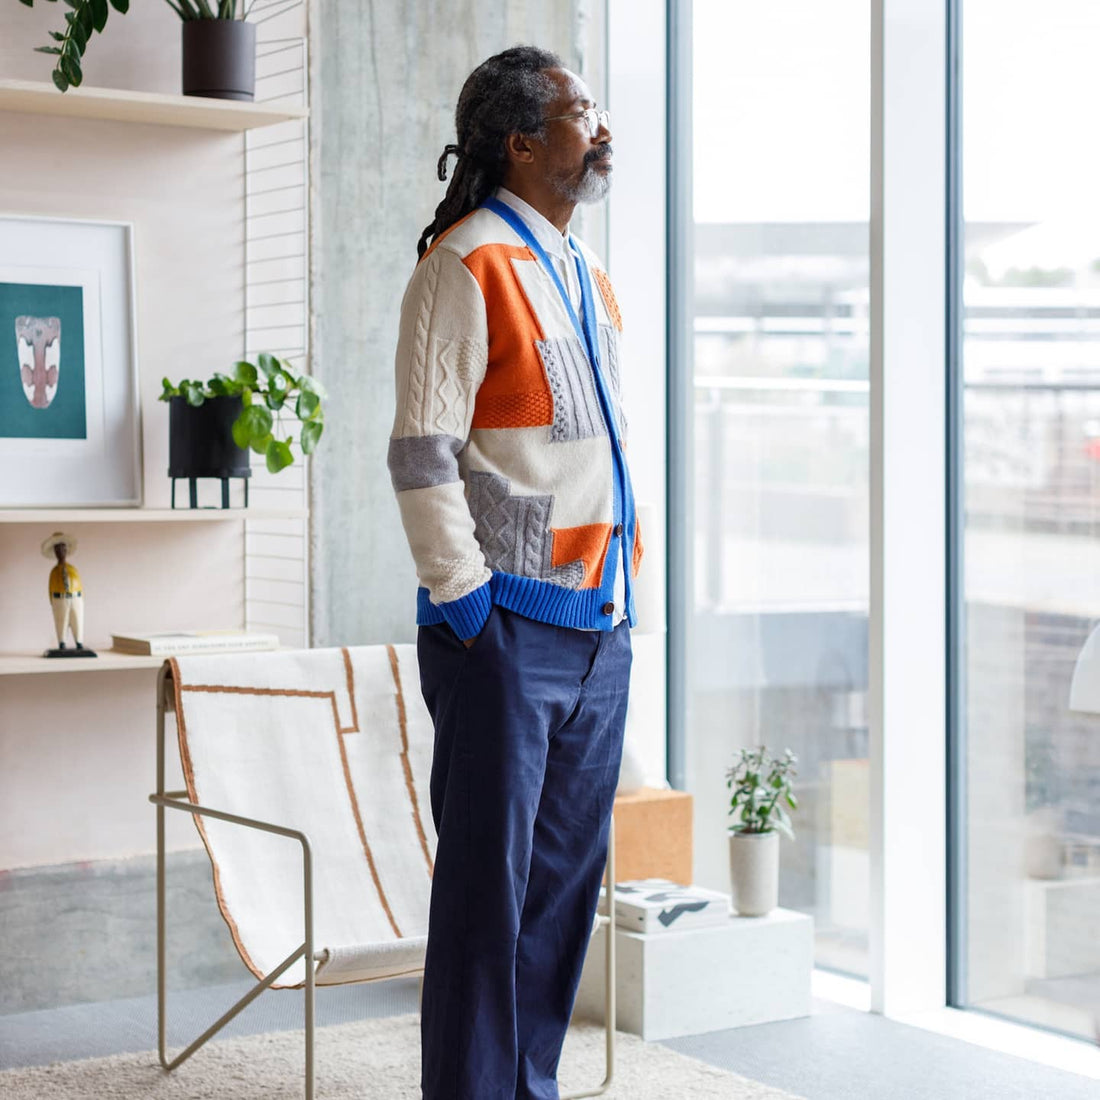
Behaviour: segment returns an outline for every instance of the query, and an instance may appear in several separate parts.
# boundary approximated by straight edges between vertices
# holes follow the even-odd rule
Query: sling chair
[[[420,693],[414,645],[356,647],[171,657],[159,670],[157,686],[157,786],[150,798],[157,808],[157,886],[158,1053],[163,1069],[172,1071],[267,988],[304,988],[305,1100],[314,1098],[315,987],[423,974],[435,839],[428,790],[433,742],[432,723]],[[212,865],[216,901],[244,964],[258,980],[228,1011],[170,1061],[166,1052],[166,915],[165,809],[191,813]],[[564,1100],[601,1095],[610,1087],[614,1068],[615,960],[614,912],[593,922],[606,933],[606,1077],[599,1086],[569,1094]],[[165,790],[165,718],[173,711],[186,790]],[[614,881],[613,832],[606,865],[608,885]]]

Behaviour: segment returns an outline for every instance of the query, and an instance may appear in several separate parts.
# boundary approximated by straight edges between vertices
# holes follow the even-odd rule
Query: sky
[[[868,209],[870,0],[694,0],[694,197],[696,221],[865,221]],[[963,120],[964,210],[967,220],[989,221],[1095,220],[1100,192],[1100,143],[1095,139],[1097,109],[1100,104],[1100,0],[963,0]]]

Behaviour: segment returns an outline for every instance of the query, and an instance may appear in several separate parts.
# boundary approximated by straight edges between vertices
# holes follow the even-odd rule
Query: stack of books
[[[185,654],[223,652],[239,652],[277,649],[280,644],[278,636],[273,633],[238,630],[209,630],[203,631],[112,634],[112,649],[117,652],[132,655],[167,656]]]
[[[731,913],[730,895],[697,886],[683,886],[664,879],[645,879],[616,883],[615,891],[616,926],[625,930],[647,934],[719,925],[728,921]],[[607,913],[606,888],[601,888],[598,910],[603,916]]]

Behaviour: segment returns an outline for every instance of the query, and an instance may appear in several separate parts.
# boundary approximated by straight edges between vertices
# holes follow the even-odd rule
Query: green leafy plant
[[[206,383],[185,379],[174,385],[166,376],[159,400],[168,401],[175,397],[183,397],[190,406],[201,406],[207,398],[240,396],[243,403],[242,411],[232,425],[233,437],[238,446],[265,455],[268,470],[275,473],[293,463],[293,436],[283,437],[283,416],[291,411],[301,424],[299,444],[304,455],[313,454],[325,427],[322,400],[326,395],[320,383],[309,375],[296,375],[290,363],[267,353],[260,353],[255,364],[241,360],[234,364],[232,376],[217,372]]]
[[[796,775],[797,756],[788,748],[781,758],[773,758],[765,746],[754,749],[741,749],[738,762],[727,771],[727,786],[731,791],[730,815],[736,816],[741,823],[730,827],[735,831],[756,834],[777,831],[793,840],[794,835],[788,810],[797,810],[798,803],[791,787],[791,781]]]
[[[65,12],[66,30],[49,32],[56,45],[36,47],[37,52],[55,55],[57,59],[52,76],[54,84],[64,93],[70,86],[79,86],[83,78],[81,62],[92,34],[103,32],[111,8],[123,15],[129,10],[129,0],[63,0],[70,10]],[[244,0],[164,0],[182,20],[245,19],[251,10],[252,4],[245,8]],[[19,0],[24,6],[34,7],[34,0]],[[54,4],[58,0],[44,0]]]

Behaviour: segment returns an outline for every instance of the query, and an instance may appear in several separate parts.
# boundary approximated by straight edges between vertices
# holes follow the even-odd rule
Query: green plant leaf
[[[274,474],[293,463],[294,459],[288,442],[282,442],[272,439],[268,445],[266,455],[266,463],[268,471]]]
[[[62,55],[62,49],[58,47],[46,46],[41,47],[35,47],[33,52],[41,52],[47,54],[58,55]]]
[[[63,94],[69,87],[69,82],[60,68],[55,68],[52,74],[52,78],[55,85]]]
[[[242,443],[238,441],[238,445],[243,446],[249,445],[253,439],[263,438],[271,434],[273,419],[270,411],[263,404],[251,404],[241,412],[236,424],[242,424],[243,430],[247,432],[246,442]]]
[[[258,355],[257,362],[260,369],[269,381],[274,374],[280,370],[280,365],[276,357],[267,352],[263,352]]]
[[[107,22],[109,11],[107,0],[92,0],[91,7],[93,26],[96,32],[102,32]]]
[[[272,441],[272,435],[268,435],[258,439],[253,439],[249,445],[253,451],[259,454],[266,454],[269,443]]]
[[[158,399],[164,401],[168,401],[173,397],[178,396],[178,390],[173,386],[168,378],[164,377],[162,380],[162,393]]]
[[[301,392],[297,398],[296,407],[296,413],[299,419],[303,421],[309,421],[320,407],[320,399],[315,393],[309,392]]]
[[[791,809],[796,810],[798,809],[798,802],[794,794],[788,791],[786,795],[786,800]]]
[[[129,8],[129,0],[110,0],[111,6],[117,11],[122,14],[125,14]]]
[[[301,445],[303,453],[308,455],[313,453],[321,437],[324,427],[322,422],[315,420],[311,420],[303,425],[301,433]]]
[[[195,381],[185,381],[180,383],[180,391],[187,401],[190,406],[197,407],[201,406],[205,400],[204,388],[202,383]]]
[[[69,24],[72,38],[78,49],[82,54],[87,46],[88,36],[85,30],[81,19],[74,13],[66,13],[66,19]]]
[[[33,7],[33,0],[20,0],[20,2],[29,7]]]
[[[301,391],[315,394],[319,397],[323,398],[327,396],[327,392],[321,383],[316,379],[308,375],[303,375],[297,378],[296,383],[298,387]]]
[[[71,85],[78,87],[82,81],[82,72],[81,67],[78,61],[68,53],[65,53],[59,60],[58,64]]]
[[[207,387],[213,396],[228,396],[229,393],[227,385],[227,381],[224,376],[215,376],[208,380]]]
[[[250,387],[255,387],[258,380],[258,373],[255,365],[246,361],[239,361],[234,364],[234,379],[243,384]]]
[[[268,408],[274,411],[278,411],[283,408],[286,400],[286,394],[281,392],[273,392],[269,390],[264,392],[264,396],[265,402]]]

